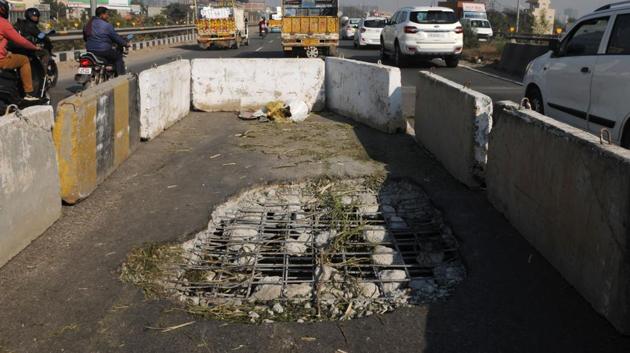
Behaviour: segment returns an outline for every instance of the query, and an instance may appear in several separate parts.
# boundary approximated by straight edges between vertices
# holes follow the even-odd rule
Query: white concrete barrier
[[[494,108],[494,124],[490,139],[487,172],[487,190],[489,199],[510,221],[520,232],[584,297],[622,333],[630,334],[630,151],[611,145],[601,144],[598,137],[528,110],[519,110],[516,104],[502,101]]]
[[[189,113],[191,96],[190,89],[191,66],[189,60],[180,60],[143,71],[139,74],[140,120],[140,134],[142,139],[152,139]]]
[[[487,160],[488,138],[492,124],[492,114],[493,108],[491,98],[437,75],[428,72],[420,71],[418,75],[416,90],[415,119],[415,126],[416,140],[432,153],[453,176],[470,187],[477,187],[483,184],[485,167]]]
[[[402,101],[401,74],[399,68],[338,58],[328,57],[326,61],[326,105],[329,110],[348,117],[371,127],[390,133],[406,131],[406,123],[402,115]]]
[[[61,199],[59,193],[59,178],[55,151],[51,131],[54,119],[52,106],[35,106],[23,110],[20,118],[15,114],[0,117],[0,266],[2,266],[41,234],[58,219],[61,213]]]
[[[295,99],[304,101],[308,106],[310,110],[318,111],[323,109],[325,105],[324,83],[325,67],[324,62],[319,59],[193,59],[192,64],[192,99],[194,108],[204,111],[230,111],[253,110],[261,108],[268,102],[278,100],[286,102]]]

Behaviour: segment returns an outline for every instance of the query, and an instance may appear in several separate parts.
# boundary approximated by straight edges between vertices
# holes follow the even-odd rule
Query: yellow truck
[[[249,45],[249,36],[243,8],[235,4],[234,1],[224,1],[223,4],[203,7],[197,11],[196,25],[197,39],[199,46],[203,49],[207,49],[213,46],[222,47],[226,47],[238,49],[242,45]]]
[[[316,57],[323,55],[336,56],[339,42],[339,31],[338,0],[282,0],[282,22],[281,41],[283,50],[286,56],[297,56],[304,54],[308,57]]]

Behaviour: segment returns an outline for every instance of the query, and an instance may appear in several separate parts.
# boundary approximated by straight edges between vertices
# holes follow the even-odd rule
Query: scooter
[[[105,59],[97,57],[94,53],[87,52],[80,55],[78,59],[79,67],[75,76],[75,82],[79,83],[85,89],[94,86],[118,76],[113,64],[108,62]],[[121,53],[123,57],[128,55],[128,47],[115,45],[115,49]],[[133,38],[133,34],[129,34],[126,39],[129,41]]]
[[[18,69],[0,69],[0,114],[4,114],[7,110],[7,106],[14,105],[21,109],[29,106],[50,104],[50,99],[48,90],[56,84],[58,73],[56,64],[52,58],[53,54],[46,50],[49,55],[41,56],[37,56],[33,51],[21,51],[13,50],[18,54],[26,55],[29,59],[31,68],[33,88],[33,95],[40,99],[36,101],[24,101],[25,94]],[[55,31],[53,30],[49,32],[42,32],[37,36],[36,45],[43,49],[44,39]],[[46,62],[46,67],[42,59]]]

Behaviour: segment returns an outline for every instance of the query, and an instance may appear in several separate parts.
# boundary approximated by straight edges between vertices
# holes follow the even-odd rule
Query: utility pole
[[[90,13],[92,17],[95,16],[95,13],[97,5],[97,0],[90,0]]]
[[[518,33],[521,20],[521,0],[516,0],[516,33]]]

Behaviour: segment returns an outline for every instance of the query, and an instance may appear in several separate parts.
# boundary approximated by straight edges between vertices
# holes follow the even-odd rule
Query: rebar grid
[[[378,212],[368,213],[358,211],[363,207],[373,205],[351,204],[332,218],[332,212],[320,202],[295,203],[264,202],[256,206],[244,206],[229,214],[208,234],[197,241],[191,251],[195,260],[181,265],[183,275],[175,281],[180,292],[211,298],[233,298],[248,299],[259,285],[281,286],[281,298],[286,299],[287,285],[308,284],[312,286],[312,296],[317,296],[319,286],[334,280],[321,280],[316,277],[316,270],[322,266],[322,258],[329,260],[326,264],[344,275],[344,281],[352,278],[367,283],[376,283],[383,297],[385,283],[406,283],[416,278],[432,278],[435,264],[420,264],[416,258],[431,245],[430,249],[438,247],[444,254],[442,263],[457,261],[457,244],[444,239],[443,222],[439,213],[433,208],[425,195],[420,192],[398,200],[398,210],[396,215],[404,221],[404,226],[393,224],[392,219],[379,208]],[[376,245],[386,246],[394,249],[402,261],[385,265],[377,264],[372,260],[373,250]],[[377,244],[366,241],[361,233],[367,227],[385,227],[388,237]],[[344,236],[342,245],[338,248],[318,245],[318,235],[332,231],[338,232],[337,237]],[[385,270],[403,270],[406,275],[404,279],[383,279],[380,274]],[[302,245],[303,251],[288,251],[288,245]],[[370,191],[361,189],[347,195],[353,196]],[[375,195],[379,206],[383,204],[380,195]],[[298,239],[308,233],[306,239]]]

